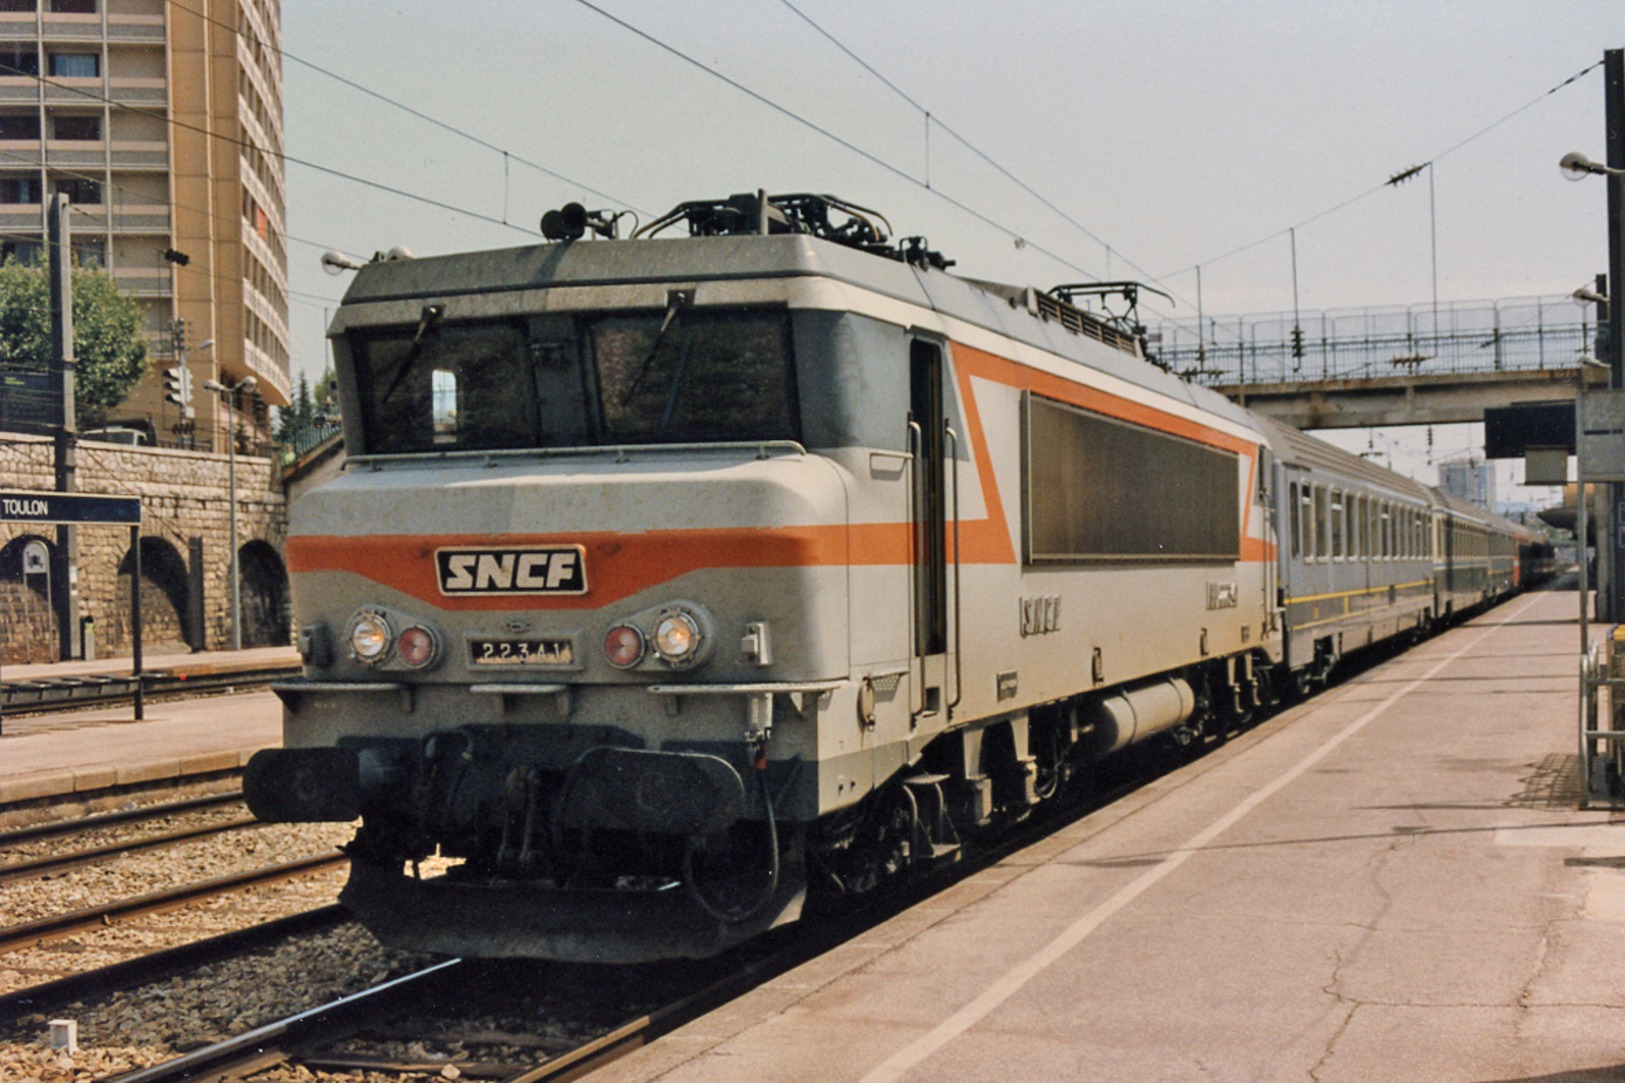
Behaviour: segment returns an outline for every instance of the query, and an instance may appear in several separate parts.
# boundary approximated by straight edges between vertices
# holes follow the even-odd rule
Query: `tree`
[[[81,427],[102,422],[109,410],[121,402],[147,371],[147,344],[142,334],[143,316],[138,304],[120,294],[113,279],[96,267],[75,267],[72,273],[76,422]],[[0,265],[0,366],[44,365],[50,362],[49,283],[44,264],[21,264],[9,260]]]
[[[302,373],[298,381],[295,396],[288,407],[277,409],[275,436],[279,442],[292,443],[300,433],[312,425],[315,414],[314,400],[308,378]]]

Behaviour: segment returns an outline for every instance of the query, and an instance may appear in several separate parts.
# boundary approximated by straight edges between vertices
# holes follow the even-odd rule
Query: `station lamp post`
[[[1581,152],[1570,152],[1558,163],[1564,175],[1574,181],[1593,175],[1603,176],[1607,185],[1608,297],[1617,300],[1625,284],[1625,50],[1613,49],[1604,53],[1606,164],[1595,162]],[[1606,582],[1599,587],[1598,616],[1614,623],[1625,621],[1625,520],[1621,508],[1625,489],[1615,482],[1607,485],[1608,502],[1604,522],[1607,527],[1607,543],[1600,542],[1599,554],[1606,552],[1609,559]],[[1608,304],[1604,360],[1610,367],[1609,387],[1612,394],[1625,397],[1625,349],[1625,304]]]
[[[227,407],[228,429],[228,472],[229,540],[230,555],[229,578],[231,597],[232,650],[242,649],[242,632],[240,578],[238,544],[236,471],[236,445],[234,404],[237,393],[253,390],[257,384],[256,378],[250,375],[229,386],[212,379],[204,382],[203,387],[221,395]]]
[[[1585,397],[1587,381],[1586,368],[1606,369],[1606,364],[1587,354],[1577,357],[1577,383],[1575,407],[1576,511],[1575,533],[1579,563],[1578,571],[1580,644],[1582,657],[1590,652],[1589,625],[1590,599],[1588,545],[1589,531],[1585,473],[1584,432]]]

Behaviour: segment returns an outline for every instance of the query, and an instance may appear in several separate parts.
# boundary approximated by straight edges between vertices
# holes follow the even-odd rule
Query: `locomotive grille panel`
[[[1240,556],[1239,459],[1235,454],[1030,395],[1027,400],[1026,465],[1028,563],[1106,561],[1165,562],[1236,561]]]

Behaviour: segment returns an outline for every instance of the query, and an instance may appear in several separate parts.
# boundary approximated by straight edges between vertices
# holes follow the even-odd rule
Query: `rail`
[[[0,682],[0,709],[14,713],[72,709],[133,700],[137,687],[137,677],[129,674],[96,674]],[[299,675],[302,668],[296,666],[252,666],[231,670],[223,669],[211,672],[170,670],[146,671],[139,676],[145,696],[196,695],[265,684]]]
[[[310,873],[348,864],[348,857],[340,851],[330,851],[297,860],[198,882],[184,886],[0,928],[0,953],[34,945],[81,931],[103,927],[128,918],[172,910],[206,898],[258,885],[282,882]]]

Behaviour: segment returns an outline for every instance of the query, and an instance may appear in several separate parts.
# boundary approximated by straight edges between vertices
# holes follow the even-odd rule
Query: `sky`
[[[1434,238],[1441,301],[1567,294],[1607,268],[1604,184],[1566,182],[1556,164],[1568,150],[1604,157],[1602,52],[1625,46],[1625,12],[1615,0],[1194,1],[1176,0],[597,0],[283,1],[287,155],[290,317],[294,373],[317,377],[325,366],[324,323],[349,280],[320,270],[321,251],[333,247],[364,258],[402,244],[419,256],[536,243],[540,214],[572,200],[651,218],[684,201],[752,190],[829,192],[884,213],[898,236],[924,235],[966,275],[1037,287],[1097,278],[1144,280],[1174,295],[1174,304],[1141,305],[1146,319],[1194,320],[1199,300],[1207,316],[1292,310],[1314,310],[1429,302]],[[1432,479],[1423,431],[1341,432],[1339,444],[1385,454],[1399,470]],[[1434,458],[1481,450],[1481,427],[1435,427]],[[1398,188],[1382,184],[1398,171],[1431,162],[1433,207],[1426,173]],[[418,199],[340,177],[340,172],[412,194]],[[1503,462],[1503,492],[1522,470]]]

